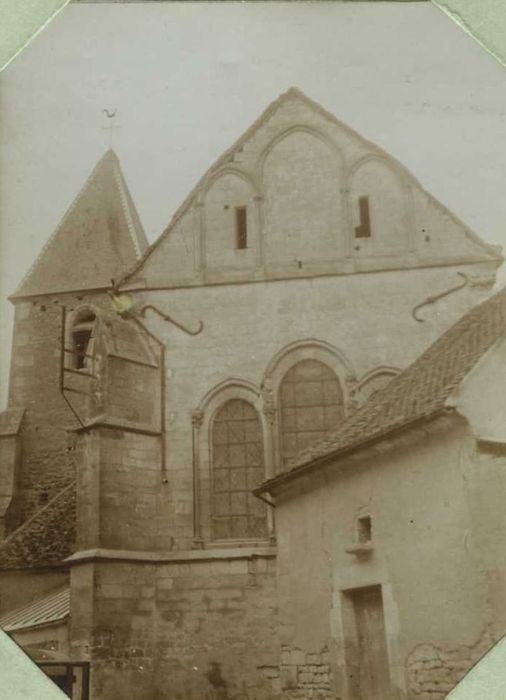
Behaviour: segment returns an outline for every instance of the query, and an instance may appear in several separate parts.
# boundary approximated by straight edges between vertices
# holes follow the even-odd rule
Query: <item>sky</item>
[[[506,246],[505,214],[506,72],[500,64],[431,3],[370,2],[366,3],[260,3],[156,3],[132,4],[70,4],[0,75],[0,298],[0,408],[5,399],[11,339],[12,309],[6,297],[13,292],[111,141],[103,109],[117,109],[113,143],[150,242],[156,239],[200,176],[276,97],[294,85],[371,141],[377,143],[404,164],[424,186],[488,242]]]

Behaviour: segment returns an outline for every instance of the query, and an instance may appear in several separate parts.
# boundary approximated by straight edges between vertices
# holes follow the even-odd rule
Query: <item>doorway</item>
[[[391,686],[381,586],[376,586],[354,589],[346,592],[351,626],[348,642],[348,663],[351,697],[355,700],[389,700],[391,696]]]

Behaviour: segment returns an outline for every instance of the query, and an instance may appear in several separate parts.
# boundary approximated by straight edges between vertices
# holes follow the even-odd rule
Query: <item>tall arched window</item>
[[[235,539],[264,538],[268,535],[266,505],[252,495],[251,490],[262,483],[265,477],[264,453],[261,421],[255,409],[250,403],[241,399],[231,399],[220,408],[212,424],[212,507],[212,539]]]
[[[285,463],[308,445],[332,430],[336,429],[344,416],[343,395],[339,382],[334,372],[326,365],[318,360],[308,359],[299,362],[288,371],[282,380],[279,391],[281,460]]]
[[[84,369],[89,366],[92,352],[93,330],[96,319],[94,312],[86,309],[76,317],[72,325],[71,332],[72,365],[74,369]]]

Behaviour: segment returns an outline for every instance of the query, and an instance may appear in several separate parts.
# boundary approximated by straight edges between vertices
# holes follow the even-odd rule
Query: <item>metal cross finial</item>
[[[113,133],[114,129],[120,128],[120,125],[114,124],[113,120],[117,112],[117,109],[112,110],[106,109],[101,110],[106,116],[108,120],[108,125],[101,128],[109,130],[110,143],[110,147],[112,147],[113,141]]]

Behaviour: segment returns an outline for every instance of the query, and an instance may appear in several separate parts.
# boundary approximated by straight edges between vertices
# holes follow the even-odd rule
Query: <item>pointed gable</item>
[[[131,197],[121,171],[118,158],[110,149],[100,160],[53,235],[46,244],[33,265],[14,294],[13,298],[42,294],[109,287],[112,279],[117,279],[141,257],[147,246],[147,240]]]
[[[380,148],[367,140],[296,88],[291,88],[269,106],[242,135],[205,173],[176,212],[165,231],[123,278],[121,282],[134,286],[188,286],[227,281],[290,278],[327,274],[340,274],[387,269],[403,269],[446,265],[486,265],[491,274],[502,261],[500,249],[487,244],[423,188],[404,166]],[[237,247],[237,209],[247,210],[247,246]],[[371,231],[362,234],[365,207]]]

